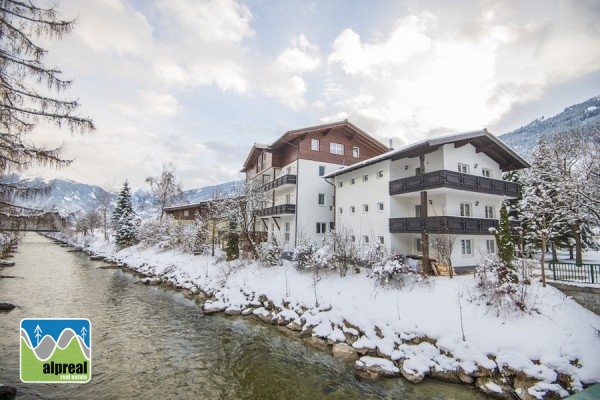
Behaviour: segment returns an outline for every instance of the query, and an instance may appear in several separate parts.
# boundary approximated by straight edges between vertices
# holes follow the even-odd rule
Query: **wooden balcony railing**
[[[518,197],[520,193],[520,187],[517,183],[466,174],[445,170],[440,170],[416,176],[395,180],[389,182],[389,194],[394,195],[445,187],[456,189],[483,193],[496,194],[511,197]]]
[[[289,184],[294,184],[294,186],[297,182],[297,176],[295,175],[291,175],[287,174],[287,175],[280,176],[280,177],[274,180],[263,185],[262,184],[262,188],[264,191],[268,191],[277,188],[277,187]]]
[[[434,217],[393,218],[389,218],[389,225],[390,233],[420,233],[424,231],[433,234],[439,233],[444,234],[490,234],[490,228],[499,229],[499,221],[492,219],[484,219],[463,217],[443,216],[438,216]],[[515,229],[518,225],[518,221],[511,221],[513,228],[513,233],[517,234]]]
[[[256,215],[260,217],[276,215],[283,214],[295,214],[296,210],[296,204],[284,204],[262,209],[256,211]]]

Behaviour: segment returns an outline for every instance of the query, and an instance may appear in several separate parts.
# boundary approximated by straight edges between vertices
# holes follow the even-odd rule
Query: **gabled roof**
[[[342,174],[385,160],[390,159],[393,161],[404,158],[411,158],[430,153],[435,151],[440,147],[446,144],[453,144],[456,148],[469,144],[473,145],[478,153],[482,152],[498,163],[502,171],[516,170],[530,167],[530,164],[526,161],[513,150],[490,133],[485,129],[481,130],[442,136],[430,139],[423,140],[352,165],[326,175],[325,177],[333,177]]]
[[[243,166],[242,172],[252,168],[259,154],[265,149],[272,150],[276,150],[299,138],[303,138],[310,133],[320,133],[324,136],[335,131],[345,133],[349,138],[353,138],[359,135],[363,141],[375,149],[381,152],[389,151],[389,148],[347,120],[310,127],[287,131],[279,138],[269,146],[265,145],[260,145],[255,143],[248,156]]]

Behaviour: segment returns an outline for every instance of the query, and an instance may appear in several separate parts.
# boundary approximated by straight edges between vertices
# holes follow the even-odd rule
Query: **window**
[[[421,168],[419,167],[417,168],[415,168],[415,176],[417,176],[421,175]]]
[[[291,194],[286,194],[285,197],[285,204],[291,204]]]
[[[263,174],[262,177],[262,183],[265,184],[269,182],[270,182],[271,178],[270,180],[270,175],[268,174]]]
[[[383,212],[384,208],[384,204],[383,202],[379,202],[378,204],[377,202],[377,211],[379,212]]]
[[[415,238],[415,242],[414,243],[415,247],[415,251],[418,253],[422,252],[422,243],[421,238]]]
[[[471,204],[469,203],[461,203],[460,206],[460,216],[471,217]]]
[[[369,212],[369,208],[368,204],[364,204],[362,205],[363,213],[367,213]]]
[[[473,243],[471,239],[461,239],[461,251],[462,255],[473,255]]]
[[[419,205],[415,205],[414,207],[415,213],[415,217],[421,217],[421,206]]]
[[[285,222],[284,227],[284,240],[285,242],[289,242],[290,240],[290,222]]]
[[[321,205],[325,205],[325,194],[321,193],[319,193],[318,196],[318,204]]]
[[[319,166],[319,176],[324,176],[325,174],[325,166]]]
[[[351,242],[355,243],[354,242],[356,241],[356,237],[353,235],[351,235],[350,238]]]
[[[343,214],[343,207],[338,207],[338,214],[341,214],[339,215]]]
[[[368,174],[364,174],[366,175],[363,175],[363,182],[367,182],[369,178]]]
[[[351,178],[350,184],[353,185],[355,184],[355,178]]]
[[[189,216],[189,210],[184,210],[183,212],[183,216],[185,217]]]
[[[335,224],[334,222],[330,222],[329,225],[329,227],[330,231],[334,231],[335,229]]]
[[[495,217],[494,207],[492,206],[485,206],[485,218],[494,219]]]
[[[381,170],[377,172],[377,179],[379,179],[383,178],[384,174],[383,170]]]
[[[324,222],[317,222],[316,225],[316,233],[318,234],[322,234],[326,233],[326,223]]]
[[[384,244],[384,237],[382,236],[378,236],[378,241],[380,244]]]
[[[360,157],[360,152],[359,147],[353,147],[352,153],[353,155],[353,157],[358,158]]]
[[[350,206],[349,208],[350,214],[355,214],[355,206]]]
[[[336,143],[331,142],[330,145],[330,152],[331,154],[344,155],[344,145]]]
[[[493,239],[490,239],[486,240],[486,245],[487,253],[491,254],[495,253],[495,242]]]
[[[469,172],[469,165],[459,163],[458,166],[458,171],[459,173],[468,174]]]
[[[286,174],[289,175],[290,175],[292,171],[292,167],[287,167],[286,170]]]
[[[482,168],[482,176],[484,177],[491,178],[492,176],[492,172],[491,170],[486,168]]]
[[[366,244],[370,243],[369,242],[369,236],[365,235],[363,237],[363,242]]]
[[[315,151],[319,151],[320,149],[320,143],[319,139],[312,139],[311,142],[311,150]]]
[[[343,181],[341,181],[338,183],[338,187],[341,188],[343,187]]]

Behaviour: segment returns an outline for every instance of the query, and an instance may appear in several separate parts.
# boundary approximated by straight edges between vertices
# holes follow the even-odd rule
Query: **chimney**
[[[389,138],[389,148],[390,152],[392,150],[394,150],[393,145],[393,139],[391,138]]]

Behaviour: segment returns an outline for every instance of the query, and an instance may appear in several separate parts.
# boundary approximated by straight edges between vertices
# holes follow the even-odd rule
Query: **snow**
[[[485,386],[491,391],[497,393],[501,393],[503,392],[502,388],[498,385],[492,382],[488,382]]]
[[[304,330],[311,326],[313,335],[335,341],[345,341],[345,332],[359,338],[352,346],[358,349],[375,349],[393,360],[404,360],[403,369],[424,374],[431,368],[441,371],[455,371],[461,369],[468,373],[480,368],[522,371],[540,382],[532,391],[536,393],[552,390],[562,395],[556,381],[558,372],[570,376],[575,389],[600,381],[600,341],[595,330],[600,328],[600,316],[588,311],[550,285],[543,287],[537,279],[532,282],[530,292],[535,302],[535,310],[528,314],[499,315],[476,298],[475,280],[473,276],[433,277],[398,288],[380,286],[363,271],[359,274],[349,274],[343,278],[333,272],[321,274],[315,288],[311,271],[298,271],[290,261],[284,261],[282,267],[265,267],[250,261],[215,262],[210,256],[197,256],[171,251],[161,251],[139,245],[116,252],[114,246],[98,238],[86,241],[88,248],[96,254],[112,257],[115,261],[125,263],[135,270],[160,277],[179,286],[202,290],[214,297],[211,307],[250,310],[265,317],[276,316],[304,323]],[[361,357],[363,363],[379,363],[393,369],[394,361]],[[269,308],[279,310],[275,312],[268,311],[259,299],[263,295],[267,297]],[[501,388],[490,383],[487,387],[492,390]],[[461,326],[461,307],[465,341]],[[427,337],[428,341],[416,340]]]
[[[383,370],[392,373],[397,373],[400,371],[398,367],[396,367],[392,361],[382,358],[368,356],[364,356],[356,361],[356,365],[363,367],[379,367]]]

